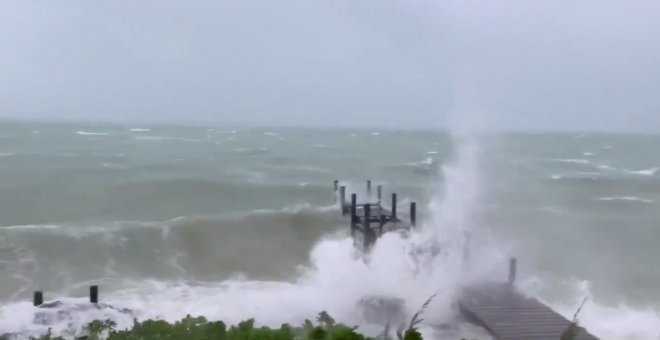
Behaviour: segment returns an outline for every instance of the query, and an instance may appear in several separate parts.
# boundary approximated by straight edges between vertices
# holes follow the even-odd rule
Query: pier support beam
[[[377,199],[379,204],[381,203],[382,199],[382,185],[378,185],[377,188]]]
[[[367,197],[369,198],[371,195],[371,180],[367,180]]]
[[[97,304],[99,300],[99,287],[96,285],[90,286],[89,296],[90,302],[90,303]]]
[[[392,193],[392,198],[391,211],[393,220],[396,220],[397,218],[397,195],[396,193]]]
[[[354,235],[356,229],[357,217],[357,196],[354,192],[351,196],[351,205],[350,209],[351,213],[351,235]]]
[[[35,291],[33,297],[33,306],[37,307],[43,305],[44,301],[43,292],[41,291]]]
[[[345,216],[347,212],[346,205],[346,188],[345,186],[341,186],[339,189],[339,192],[340,208],[343,216]]]
[[[509,263],[509,273],[508,282],[511,286],[512,285],[514,284],[516,280],[517,270],[517,260],[515,257],[511,257]]]
[[[416,225],[416,202],[411,202],[410,207],[410,221],[412,226],[415,227]]]

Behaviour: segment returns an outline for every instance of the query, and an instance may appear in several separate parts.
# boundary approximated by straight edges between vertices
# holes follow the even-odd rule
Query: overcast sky
[[[112,120],[122,122],[170,122],[267,125],[366,126],[411,128],[474,125],[520,129],[543,129],[660,131],[660,1],[574,0],[471,1],[467,0],[205,0],[201,1],[145,0],[68,1],[0,0],[0,118]]]

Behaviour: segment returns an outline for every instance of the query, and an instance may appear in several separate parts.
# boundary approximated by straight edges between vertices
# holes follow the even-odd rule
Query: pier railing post
[[[383,228],[386,222],[386,217],[383,213],[382,215],[382,207],[381,209],[379,230],[379,234],[382,235],[383,233]]]
[[[410,220],[411,224],[413,227],[416,226],[416,202],[411,202],[410,207]]]
[[[367,180],[367,197],[370,198],[371,194],[371,180]]]
[[[517,260],[515,257],[511,257],[509,263],[509,273],[508,282],[511,286],[512,285],[514,284],[516,280],[517,270]]]
[[[37,307],[42,305],[44,301],[43,292],[41,291],[35,291],[33,297],[33,306]]]
[[[378,185],[377,188],[377,197],[378,203],[380,206],[380,204],[382,200],[382,185]]]
[[[343,216],[345,216],[347,212],[346,205],[346,199],[345,194],[346,196],[346,188],[345,186],[341,186],[339,190],[340,208]]]
[[[90,286],[89,296],[90,302],[90,303],[97,304],[99,300],[99,287],[96,285]]]
[[[357,217],[357,196],[354,192],[351,196],[351,205],[350,209],[351,213],[351,235],[354,235],[356,229]]]
[[[338,184],[338,180],[334,180],[334,194],[333,203],[337,203]]]
[[[371,207],[369,203],[364,204],[364,224],[363,222],[364,233],[363,238],[364,236],[364,247],[365,251],[369,249],[371,245],[372,241],[372,235],[373,233],[370,226],[371,211]]]
[[[392,202],[391,207],[392,219],[395,220],[397,219],[397,195],[396,193],[392,193]]]

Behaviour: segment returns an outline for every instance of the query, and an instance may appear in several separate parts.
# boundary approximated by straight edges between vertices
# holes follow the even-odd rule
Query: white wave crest
[[[660,171],[660,168],[655,167],[655,168],[646,169],[642,170],[625,170],[626,173],[636,175],[653,176],[657,175]]]
[[[654,201],[649,199],[642,198],[634,196],[613,196],[611,197],[602,197],[598,199],[601,201],[619,201],[636,202],[640,202],[650,204],[654,203]]]
[[[86,136],[107,136],[111,135],[109,133],[101,132],[95,132],[81,131],[83,130],[75,132],[77,135]]]

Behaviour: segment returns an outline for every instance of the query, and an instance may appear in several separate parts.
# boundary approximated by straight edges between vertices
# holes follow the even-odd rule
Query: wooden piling
[[[338,188],[339,181],[338,180],[334,180],[334,191],[337,192]]]
[[[367,180],[367,196],[370,197],[371,195],[371,180]]]
[[[94,286],[90,286],[89,295],[90,303],[97,304],[99,300],[98,298],[99,296],[99,287],[96,285],[92,285]]]
[[[392,217],[395,221],[396,220],[397,214],[397,195],[396,193],[392,193],[392,198],[391,211]]]
[[[411,224],[413,227],[416,226],[416,202],[411,202],[410,207],[410,220]]]
[[[356,229],[357,217],[357,196],[354,192],[351,196],[351,235],[354,235]]]
[[[37,307],[43,305],[44,301],[43,292],[41,291],[35,291],[33,297],[33,306]]]
[[[509,275],[508,282],[511,286],[512,285],[514,284],[516,280],[517,270],[517,260],[515,257],[511,257],[509,263]]]
[[[363,235],[364,239],[364,247],[365,251],[369,249],[371,245],[372,241],[371,239],[372,237],[372,231],[370,225],[371,211],[371,207],[369,204],[365,204],[364,207],[364,220],[363,225],[364,231]]]
[[[385,215],[381,213],[380,216],[379,235],[381,235],[382,237],[383,232],[383,228],[386,222],[386,217]],[[382,212],[382,209],[381,210]]]
[[[341,186],[339,189],[340,208],[342,212],[342,215],[345,216],[347,212],[346,209],[346,196],[345,198],[346,192],[346,188],[345,186]]]
[[[382,200],[382,185],[378,185],[377,188],[377,198],[379,205]]]

